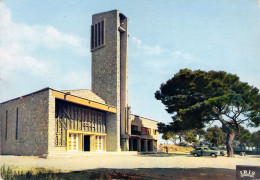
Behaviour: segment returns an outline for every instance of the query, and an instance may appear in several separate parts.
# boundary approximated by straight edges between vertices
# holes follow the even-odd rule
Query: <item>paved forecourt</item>
[[[55,170],[68,171],[83,170],[87,169],[106,168],[130,169],[137,168],[218,168],[235,169],[237,165],[247,165],[260,166],[260,155],[251,155],[244,157],[236,156],[235,158],[221,157],[214,158],[210,157],[195,157],[188,155],[139,155],[101,154],[97,155],[85,156],[72,156],[68,157],[62,156],[58,156],[47,159],[29,156],[14,156],[0,155],[0,163],[1,167],[4,164],[20,170],[28,170],[38,168],[42,168]]]

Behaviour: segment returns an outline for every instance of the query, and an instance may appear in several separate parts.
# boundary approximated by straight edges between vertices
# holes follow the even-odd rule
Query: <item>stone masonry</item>
[[[127,25],[128,21],[126,17],[117,10],[110,11],[93,15],[92,20],[92,27],[96,28],[96,25],[100,23],[100,22],[104,22],[104,37],[97,37],[100,30],[92,32],[92,37],[95,38],[92,43],[102,38],[104,39],[104,44],[99,47],[91,49],[92,55],[92,91],[106,101],[106,103],[116,107],[117,109],[117,125],[116,133],[112,133],[116,136],[112,138],[117,140],[116,144],[121,147],[121,150],[128,150],[129,131],[129,127],[127,127],[128,116],[127,112],[128,106],[128,63],[127,59],[128,43],[128,38]],[[107,129],[110,131],[110,128]]]
[[[36,92],[27,96],[8,101],[0,104],[0,109],[1,133],[2,131],[1,140],[1,154],[26,155],[39,155],[46,154],[48,150],[48,112],[49,90],[48,89]]]
[[[135,115],[130,114],[130,108],[128,104],[128,18],[117,10],[113,10],[107,12],[96,14],[92,16],[91,37],[92,67],[92,91],[87,89],[58,91],[50,88],[46,88],[21,97],[0,103],[0,154],[49,156],[56,153],[66,153],[72,145],[71,135],[74,134],[77,141],[78,147],[77,151],[89,151],[83,149],[84,145],[90,146],[91,152],[97,146],[97,142],[100,142],[103,137],[104,151],[131,151],[156,152],[158,141],[157,122],[152,120]],[[62,107],[66,108],[66,103],[71,103],[83,107],[87,110],[94,109],[94,115],[85,113],[84,116],[75,115],[75,111],[69,115],[57,108]],[[63,122],[65,116],[67,118],[81,124],[81,129],[67,129],[72,126]],[[96,128],[90,124],[98,124],[98,122],[106,122],[102,125],[106,127],[106,131],[98,134]],[[59,137],[65,138],[66,146],[57,144]],[[83,124],[86,126],[94,129],[82,131]],[[60,129],[62,123],[62,129],[66,129],[66,138]],[[90,136],[90,142],[86,144],[88,136]],[[102,112],[102,121],[98,116]],[[132,124],[135,129],[132,134]]]

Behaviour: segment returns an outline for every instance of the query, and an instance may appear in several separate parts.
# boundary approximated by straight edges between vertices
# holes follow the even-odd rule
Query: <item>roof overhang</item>
[[[79,97],[55,90],[51,89],[52,92],[52,96],[58,99],[59,99],[74,103],[89,107],[101,110],[108,112],[115,113],[117,112],[117,109],[115,107],[100,103],[90,100]]]

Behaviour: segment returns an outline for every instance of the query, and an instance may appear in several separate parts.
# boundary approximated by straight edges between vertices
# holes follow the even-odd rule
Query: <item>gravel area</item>
[[[153,155],[103,155],[97,156],[75,157],[57,157],[49,159],[45,159],[36,157],[3,155],[0,156],[0,163],[1,167],[4,164],[20,170],[28,170],[38,168],[42,168],[55,170],[59,170],[64,172],[69,171],[76,171],[81,170],[103,168],[124,169],[147,168],[213,168],[236,169],[236,165],[249,165],[260,166],[260,155],[249,155],[244,157],[238,156],[233,158],[223,157],[220,156],[216,158],[208,157],[194,157],[189,155],[161,154]]]

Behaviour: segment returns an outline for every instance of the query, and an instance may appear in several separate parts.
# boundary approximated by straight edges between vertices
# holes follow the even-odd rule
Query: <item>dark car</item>
[[[216,147],[212,147],[209,149],[213,150],[218,151],[221,156],[224,156],[228,153],[224,150],[221,150]]]
[[[196,156],[194,157],[203,156],[208,156],[217,157],[219,154],[219,152],[215,150],[212,150],[206,147],[200,147],[196,148],[194,151],[190,151],[190,154]]]

